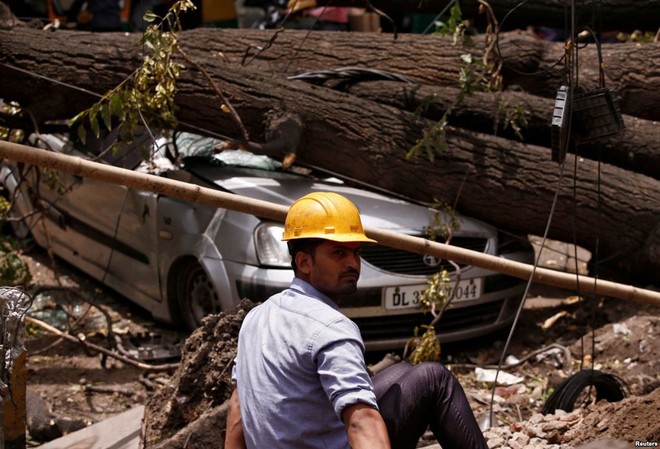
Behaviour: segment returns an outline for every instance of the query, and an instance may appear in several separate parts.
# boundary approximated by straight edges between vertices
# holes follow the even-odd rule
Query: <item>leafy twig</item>
[[[96,345],[85,340],[71,335],[60,330],[42,321],[27,315],[25,318],[26,322],[36,325],[50,332],[71,342],[80,344],[84,347],[101,353],[116,359],[127,364],[144,370],[153,371],[163,371],[176,369],[180,364],[176,363],[154,365],[148,364],[134,360],[116,353],[103,347]]]

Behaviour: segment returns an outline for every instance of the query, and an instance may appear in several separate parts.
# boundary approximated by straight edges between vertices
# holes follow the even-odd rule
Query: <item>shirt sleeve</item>
[[[378,410],[378,408],[372,382],[367,372],[364,357],[364,346],[356,325],[346,318],[332,324],[321,331],[315,340],[317,350],[315,354],[315,359],[320,382],[330,401],[337,416],[341,421],[343,411],[346,406],[357,403],[364,403]]]

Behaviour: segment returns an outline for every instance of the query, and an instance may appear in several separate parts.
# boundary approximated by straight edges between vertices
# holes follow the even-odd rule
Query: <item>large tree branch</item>
[[[388,81],[372,81],[358,83],[349,87],[347,91],[354,95],[411,112],[419,112],[429,119],[438,120],[450,109],[449,123],[453,126],[489,134],[495,134],[508,138],[546,147],[550,147],[550,128],[555,100],[527,94],[523,92],[508,91],[496,93],[476,92],[464,98],[460,105],[454,105],[460,93],[458,88],[419,85]],[[602,141],[584,144],[570,151],[594,160],[599,158],[606,163],[656,178],[660,177],[660,153],[657,146],[660,141],[660,129],[655,122],[626,115],[622,118],[627,129]],[[520,132],[522,139],[518,138],[506,116],[516,112],[524,114],[526,124],[521,126]]]
[[[448,150],[432,163],[420,156],[407,160],[406,154],[422,135],[430,122],[409,112],[342,92],[276,76],[284,60],[262,61],[246,68],[224,62],[214,52],[236,47],[229,45],[215,47],[215,42],[203,41],[205,50],[198,44],[198,54],[189,51],[221,87],[254,140],[265,141],[265,119],[272,111],[294,113],[299,117],[303,128],[297,160],[425,201],[438,197],[452,205],[463,185],[458,205],[460,211],[512,231],[542,234],[558,178],[558,165],[550,160],[548,149],[478,132],[450,128],[447,134]],[[569,157],[550,236],[566,241],[575,241],[588,248],[594,247],[594,229],[597,223],[601,257],[616,260],[618,268],[657,278],[660,263],[657,259],[658,242],[652,238],[660,218],[660,187],[655,179],[607,165],[602,166],[601,186],[597,186],[598,163],[588,160],[577,160],[574,198],[572,172],[574,159]],[[69,84],[105,91],[114,86],[139,63],[140,53],[135,47],[137,37],[120,34],[102,37],[88,33],[44,33],[0,32],[0,59]],[[232,119],[220,110],[212,90],[197,70],[188,70],[180,80],[177,98],[179,120],[212,132],[236,136],[240,135]],[[0,70],[0,96],[10,95],[39,109],[43,116],[54,110],[65,111],[62,104],[86,107],[96,99],[45,80],[24,75],[16,80],[14,72],[4,66]],[[376,67],[388,64],[392,58],[401,66],[412,65],[410,57],[403,54],[407,46],[388,52],[383,35],[370,35],[370,39],[356,37],[356,44],[369,56],[364,60]],[[332,46],[323,33],[318,35],[315,51],[336,65],[355,62],[356,52],[344,52],[345,59],[337,59],[326,54],[342,47],[340,33],[335,33],[337,46]],[[411,45],[424,47],[430,56],[445,52],[457,55],[458,51],[441,40],[429,37],[419,40],[411,39]],[[224,36],[241,36],[240,31],[227,34],[197,29],[183,39]],[[446,64],[427,63],[428,73],[456,73],[449,57]],[[657,88],[639,93],[651,101]],[[24,42],[35,42],[44,34],[40,43],[29,49]],[[282,154],[270,153],[281,159]]]
[[[139,36],[120,33],[99,34],[61,31],[47,32],[17,27],[10,31],[0,31],[0,97],[17,99],[24,107],[37,102],[40,116],[52,118],[73,115],[88,106],[91,99],[71,90],[41,79],[37,75],[60,79],[61,70],[78,73],[71,81],[75,86],[101,94],[115,86],[139,65],[142,57],[138,44]],[[356,66],[394,72],[426,85],[458,86],[459,73],[462,67],[460,56],[469,52],[482,59],[483,39],[475,39],[475,47],[470,49],[452,45],[451,39],[434,36],[404,35],[395,40],[390,34],[315,32],[312,39],[305,39],[306,31],[288,30],[278,34],[273,44],[252,60],[246,68],[280,78],[313,70],[331,70],[339,67]],[[611,44],[603,46],[606,85],[615,91],[623,113],[651,120],[660,120],[660,90],[654,88],[660,84],[660,45]],[[564,83],[563,64],[558,64],[564,53],[563,44],[541,41],[526,33],[501,35],[498,47],[504,59],[504,83],[507,90],[518,90],[553,99],[560,85]],[[248,49],[267,45],[274,34],[270,31],[248,30],[197,29],[182,33],[180,40],[187,53],[210,73],[233,69],[224,59],[240,65]],[[581,89],[590,90],[598,87],[598,66],[594,45],[579,50],[579,82]],[[36,94],[48,90],[49,96]]]

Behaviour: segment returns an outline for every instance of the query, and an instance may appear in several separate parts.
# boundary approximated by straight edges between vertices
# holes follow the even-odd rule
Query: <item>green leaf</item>
[[[97,115],[99,111],[100,107],[100,103],[95,103],[89,110],[89,122],[93,122],[97,120]]]
[[[83,145],[86,143],[86,138],[87,132],[86,134],[86,129],[83,125],[79,125],[77,129],[77,134],[78,138]]]
[[[123,114],[122,101],[120,93],[116,93],[118,94],[113,95],[110,99],[109,105],[111,114],[119,118],[121,118]]]
[[[68,126],[71,127],[73,126],[81,119],[87,114],[87,110],[86,110],[79,113],[74,117],[68,121]]]
[[[101,108],[101,115],[104,125],[109,132],[112,128],[112,124],[110,107],[109,103],[104,103]]]
[[[93,120],[92,119],[91,115],[90,117],[90,122],[91,128],[96,138],[99,138],[100,136],[100,130],[99,123],[95,116]]]
[[[159,16],[155,14],[151,11],[147,11],[143,17],[143,19],[144,21],[149,23],[153,22],[159,18]]]

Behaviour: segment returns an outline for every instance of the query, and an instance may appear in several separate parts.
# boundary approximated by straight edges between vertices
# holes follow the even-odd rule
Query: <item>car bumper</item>
[[[524,287],[523,281],[507,276],[488,272],[489,276],[484,276],[484,292],[478,300],[457,302],[448,308],[435,327],[438,338],[445,343],[473,338],[488,334],[501,329],[511,324],[521,300]],[[419,308],[415,308],[398,311],[387,310],[383,303],[383,286],[403,283],[401,278],[391,279],[387,276],[381,276],[377,283],[374,276],[367,276],[366,280],[358,284],[358,292],[347,299],[341,310],[360,327],[367,350],[386,350],[403,348],[414,334],[416,327],[430,323],[434,317],[430,314],[421,312]],[[239,298],[247,298],[255,302],[260,302],[289,287],[293,276],[292,271],[283,269],[267,269],[236,264],[226,263],[230,280],[234,279]],[[471,275],[488,273],[481,270],[475,270]]]

